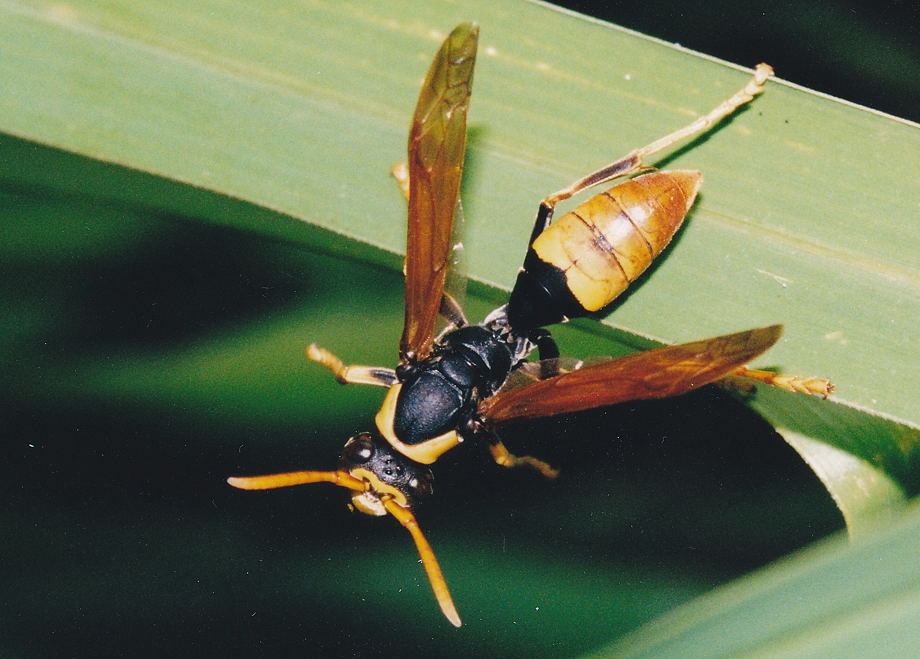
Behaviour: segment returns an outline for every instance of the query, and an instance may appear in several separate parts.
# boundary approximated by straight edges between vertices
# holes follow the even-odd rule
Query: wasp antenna
[[[407,508],[399,504],[391,498],[387,497],[382,499],[384,505],[389,513],[399,521],[410,533],[415,543],[436,599],[445,617],[456,627],[460,627],[462,623],[454,604],[447,585],[433,551],[421,530],[412,512]]]
[[[367,488],[365,482],[356,478],[344,471],[297,471],[284,473],[247,477],[229,477],[226,482],[235,488],[247,490],[264,490],[312,483],[327,482],[357,491],[363,491]]]

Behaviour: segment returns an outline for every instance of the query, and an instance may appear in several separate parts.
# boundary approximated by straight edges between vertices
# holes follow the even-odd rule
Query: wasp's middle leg
[[[537,471],[545,477],[551,479],[558,476],[559,470],[554,468],[546,462],[532,456],[517,456],[511,453],[500,440],[496,439],[489,446],[490,453],[497,464],[509,468],[523,466],[529,467]]]

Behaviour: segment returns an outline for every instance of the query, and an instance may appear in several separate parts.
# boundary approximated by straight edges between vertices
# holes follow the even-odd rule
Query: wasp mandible
[[[646,170],[645,158],[706,130],[761,92],[773,70],[763,63],[741,90],[690,124],[637,150],[548,196],[540,202],[523,265],[509,299],[478,324],[469,324],[459,303],[444,289],[452,250],[452,227],[458,203],[467,129],[466,124],[479,30],[475,24],[463,23],[451,32],[434,58],[423,84],[409,133],[407,174],[398,175],[408,202],[408,235],[405,268],[405,318],[397,368],[346,365],[331,352],[311,344],[307,357],[331,370],[339,382],[376,385],[388,388],[372,430],[348,438],[334,471],[305,471],[227,479],[232,486],[243,489],[266,489],[326,481],[351,490],[353,508],[370,515],[395,517],[411,534],[442,612],[455,627],[462,624],[437,561],[412,511],[432,490],[433,476],[429,466],[447,451],[464,442],[485,444],[499,466],[528,466],[551,478],[557,473],[548,463],[531,456],[514,456],[502,443],[495,428],[506,421],[575,412],[625,401],[678,395],[728,376],[742,376],[794,391],[826,396],[832,388],[828,380],[780,375],[743,366],[778,341],[782,328],[778,325],[643,352],[569,371],[560,367],[558,348],[546,326],[601,310],[631,284],[667,246],[694,202],[703,178],[699,171],[654,171],[641,174],[600,193],[552,222],[555,205],[586,189]],[[436,334],[438,315],[447,320],[447,328]],[[525,385],[507,387],[512,374]],[[536,350],[541,362],[524,361]]]

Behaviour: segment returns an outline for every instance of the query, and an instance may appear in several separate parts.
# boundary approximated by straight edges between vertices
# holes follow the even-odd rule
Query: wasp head
[[[413,461],[393,450],[383,438],[369,433],[361,433],[350,438],[346,443],[340,456],[340,468],[352,476],[367,483],[368,489],[364,491],[355,491],[352,496],[352,504],[355,509],[370,515],[383,516],[388,512],[381,501],[382,497],[389,497],[404,507],[411,508],[433,492],[433,474],[429,468]]]
[[[392,515],[412,536],[442,612],[456,627],[461,624],[437,561],[414,516],[411,508],[432,492],[433,475],[428,467],[409,459],[394,451],[384,438],[368,433],[360,433],[347,441],[340,456],[340,469],[333,471],[302,471],[256,476],[231,477],[226,480],[233,487],[248,490],[261,490],[305,484],[326,482],[352,490],[352,507],[373,516]]]

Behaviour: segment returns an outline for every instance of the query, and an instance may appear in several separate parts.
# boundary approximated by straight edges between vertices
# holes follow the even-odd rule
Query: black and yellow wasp
[[[462,442],[484,442],[497,463],[507,467],[527,465],[552,478],[556,473],[547,463],[532,457],[511,455],[494,431],[497,425],[512,420],[574,412],[624,401],[677,395],[728,376],[743,376],[796,391],[827,395],[829,382],[748,369],[743,365],[770,347],[781,336],[779,325],[639,353],[565,372],[558,365],[558,348],[545,327],[604,308],[646,269],[671,240],[693,203],[702,180],[700,171],[646,172],[599,194],[551,223],[556,204],[587,188],[646,169],[643,158],[707,129],[760,92],[773,70],[761,64],[743,89],[691,124],[640,149],[550,195],[541,201],[523,265],[507,304],[495,309],[479,324],[469,324],[456,300],[445,291],[466,141],[466,122],[479,29],[466,22],[452,31],[434,59],[423,84],[408,138],[408,171],[398,175],[408,200],[408,236],[405,266],[405,320],[396,369],[347,365],[328,351],[311,344],[307,356],[331,370],[340,382],[385,386],[389,389],[375,420],[376,429],[348,438],[335,471],[306,471],[227,479],[232,486],[244,489],[265,489],[326,481],[352,490],[352,506],[367,515],[393,515],[412,535],[442,612],[457,627],[461,622],[438,564],[411,511],[432,489],[433,475],[428,465]],[[529,382],[517,387],[505,386],[512,374]],[[437,316],[446,318],[448,328],[436,334]],[[536,349],[541,362],[524,361]]]

